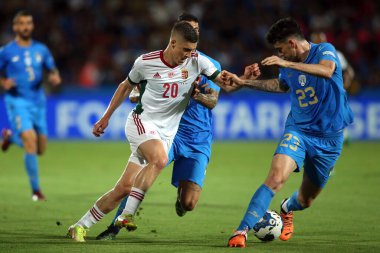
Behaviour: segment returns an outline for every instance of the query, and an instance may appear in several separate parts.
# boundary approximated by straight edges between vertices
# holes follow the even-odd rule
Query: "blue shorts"
[[[188,145],[176,138],[173,143],[168,156],[169,159],[168,164],[174,161],[172,177],[172,186],[178,187],[181,180],[193,182],[197,184],[202,188],[206,173],[206,171],[209,161],[209,156],[203,153],[197,151],[193,149]]]
[[[24,131],[33,129],[40,135],[47,135],[46,112],[46,107],[41,105],[38,106],[31,103],[26,103],[16,99],[12,100],[8,99],[6,102],[6,108],[11,128],[14,134],[19,135]]]
[[[323,188],[329,179],[330,173],[341,153],[343,142],[343,133],[338,135],[335,137],[318,137],[309,135],[293,130],[286,128],[284,134],[274,154],[284,154],[289,156],[296,162],[297,166],[296,172],[299,172],[303,165],[306,174],[316,186]]]

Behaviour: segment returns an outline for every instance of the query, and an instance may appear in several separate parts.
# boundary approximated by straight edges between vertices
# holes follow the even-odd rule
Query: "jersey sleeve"
[[[214,82],[210,80],[206,80],[206,81],[208,84],[208,88],[210,88],[218,92],[220,92],[220,87],[214,83]],[[220,63],[214,60],[212,62],[219,72],[221,71],[221,67]]]
[[[281,84],[289,88],[290,87],[288,83],[286,78],[285,77],[287,76],[285,72],[285,69],[284,68],[280,68],[280,72],[278,77],[280,84]]]
[[[334,62],[337,64],[338,64],[339,58],[338,58],[336,50],[332,44],[328,43],[320,43],[317,50],[317,56],[319,60],[319,61],[324,60],[329,60]]]
[[[199,61],[200,73],[206,76],[208,79],[213,80],[220,72],[214,64],[206,57],[202,55],[199,55]]]
[[[143,64],[142,55],[135,60],[135,61],[133,66],[128,75],[128,80],[131,84],[135,85],[139,84],[143,79],[144,81],[143,72]]]
[[[54,69],[56,69],[56,67],[54,59],[49,49],[45,46],[43,46],[43,60],[44,68],[50,71]]]

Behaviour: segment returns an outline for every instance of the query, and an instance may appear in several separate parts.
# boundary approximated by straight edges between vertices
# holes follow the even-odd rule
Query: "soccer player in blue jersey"
[[[200,76],[197,86],[193,95],[183,115],[171,149],[169,153],[168,165],[174,161],[172,179],[172,185],[177,187],[177,200],[175,204],[176,212],[179,217],[184,216],[186,212],[194,209],[197,203],[201,193],[207,167],[211,153],[211,146],[213,138],[212,131],[212,114],[211,110],[216,106],[220,89],[217,85],[203,76]],[[120,230],[114,223],[116,219],[122,212],[125,206],[128,196],[123,199],[115,216],[109,227],[95,238],[98,240],[113,240]],[[188,21],[199,33],[199,23],[198,18],[186,12],[179,16],[177,21]],[[218,70],[222,70],[220,64],[213,59],[207,56],[214,64]],[[130,98],[132,102],[138,102],[134,99],[140,95],[131,93]]]
[[[261,63],[265,66],[280,66],[279,78],[267,80],[252,80],[248,78],[242,79],[230,73],[231,85],[235,87],[244,87],[273,92],[289,92],[291,99],[291,110],[288,116],[283,137],[280,141],[273,157],[271,166],[268,176],[252,197],[242,221],[228,243],[228,247],[246,247],[247,232],[261,219],[268,208],[275,193],[279,191],[293,171],[299,171],[304,168],[303,178],[300,188],[281,203],[281,214],[284,224],[284,229],[279,239],[286,241],[290,239],[293,233],[293,212],[308,208],[320,193],[328,180],[330,172],[333,168],[341,152],[343,141],[343,129],[349,124],[353,122],[353,114],[349,107],[343,84],[342,72],[339,59],[335,49],[330,43],[312,44],[305,39],[298,24],[292,18],[285,18],[278,21],[272,25],[265,39],[278,51],[278,56],[272,56],[264,59]],[[249,66],[245,72],[249,71]]]
[[[15,40],[0,48],[0,70],[4,75],[0,80],[0,84],[6,92],[5,97],[6,108],[11,127],[11,129],[3,129],[2,134],[3,137],[2,150],[6,151],[13,142],[25,150],[24,159],[25,167],[28,175],[32,190],[32,198],[34,201],[41,200],[45,200],[45,196],[42,194],[39,182],[39,177],[37,155],[42,155],[45,151],[47,139],[46,113],[45,102],[46,99],[42,85],[44,70],[48,71],[47,81],[55,86],[61,84],[61,79],[53,58],[47,47],[43,44],[32,39],[32,34],[34,27],[32,14],[27,11],[20,11],[15,16],[13,20],[13,30],[15,33]]]

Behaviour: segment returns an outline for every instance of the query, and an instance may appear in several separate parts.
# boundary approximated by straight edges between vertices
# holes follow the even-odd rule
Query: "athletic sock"
[[[39,172],[37,159],[37,155],[35,154],[33,154],[25,153],[24,158],[24,162],[25,166],[29,179],[31,187],[33,192],[39,191],[40,190],[39,179]]]
[[[274,195],[274,193],[269,187],[264,184],[257,189],[250,202],[247,210],[243,219],[240,224],[240,225],[237,230],[242,231],[246,229],[251,229],[264,215],[269,206],[272,199]]]
[[[123,214],[130,214],[134,215],[136,212],[139,206],[143,200],[145,195],[145,193],[143,190],[133,187],[132,188],[128,198],[124,209],[122,213]]]
[[[301,205],[298,200],[298,191],[297,191],[293,193],[291,197],[284,202],[281,206],[282,211],[286,213],[290,212],[291,211],[303,210],[304,209]]]
[[[95,224],[103,218],[105,214],[94,204],[94,205],[76,224],[76,225],[80,225],[87,229],[91,227],[91,226]]]
[[[119,215],[121,215],[126,205],[126,203],[128,199],[128,194],[121,202],[115,215],[111,223],[111,225],[112,227],[114,223]]]

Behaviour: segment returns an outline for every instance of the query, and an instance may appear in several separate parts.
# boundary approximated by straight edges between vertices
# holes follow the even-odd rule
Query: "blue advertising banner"
[[[217,107],[213,109],[214,121],[214,134],[216,140],[241,140],[245,139],[254,140],[277,139],[281,137],[286,118],[290,108],[290,103],[287,94],[272,94],[261,92],[248,91],[234,94],[221,94]],[[112,95],[110,92],[82,93],[71,93],[48,97],[47,104],[47,114],[50,139],[96,139],[92,135],[92,126],[105,110]],[[375,93],[350,98],[350,105],[355,114],[355,123],[348,128],[353,139],[368,140],[380,140],[380,94]],[[128,113],[133,109],[134,105],[126,101],[115,111],[105,135],[100,139],[107,140],[125,140],[124,127]],[[9,123],[6,114],[3,97],[0,96],[0,128],[8,127]]]

